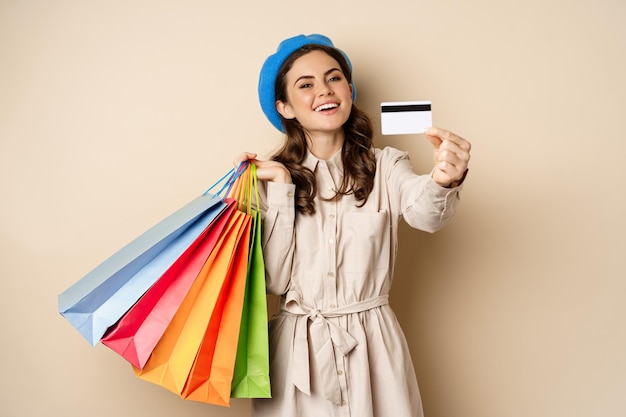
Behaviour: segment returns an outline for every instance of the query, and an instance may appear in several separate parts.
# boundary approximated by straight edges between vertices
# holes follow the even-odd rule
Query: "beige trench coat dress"
[[[272,399],[254,399],[254,417],[419,417],[423,415],[417,382],[405,337],[388,302],[397,248],[397,228],[401,217],[414,228],[433,233],[446,224],[454,214],[459,200],[459,187],[450,189],[440,187],[427,175],[416,175],[405,152],[389,148],[375,150],[377,165],[373,189],[366,204],[361,208],[351,195],[337,201],[315,200],[316,211],[314,215],[295,214],[294,184],[267,183],[262,192],[263,233],[268,293],[282,295],[281,309],[270,321],[270,352]],[[325,161],[309,153],[304,164],[316,174],[319,195],[327,198],[334,195],[334,189],[341,184],[343,171],[340,153]]]

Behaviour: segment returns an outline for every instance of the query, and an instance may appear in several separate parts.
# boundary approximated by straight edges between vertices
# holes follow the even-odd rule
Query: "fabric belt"
[[[320,376],[326,398],[339,406],[342,402],[340,383],[335,357],[335,349],[343,356],[347,356],[358,343],[348,331],[328,319],[365,311],[388,304],[388,295],[384,295],[337,308],[322,311],[306,305],[296,291],[289,291],[281,301],[281,313],[296,316],[296,320],[291,370],[293,383],[303,393],[310,395],[309,340],[320,371]],[[312,322],[308,327],[308,320]]]

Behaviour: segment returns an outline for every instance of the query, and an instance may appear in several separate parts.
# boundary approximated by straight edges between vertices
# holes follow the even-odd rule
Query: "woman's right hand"
[[[245,162],[254,163],[256,166],[256,170],[257,178],[260,180],[283,183],[292,183],[292,179],[290,173],[282,163],[275,161],[267,160],[269,161],[264,161],[256,159],[257,155],[256,153],[244,152],[237,157],[233,162],[234,166],[238,167],[241,162]]]

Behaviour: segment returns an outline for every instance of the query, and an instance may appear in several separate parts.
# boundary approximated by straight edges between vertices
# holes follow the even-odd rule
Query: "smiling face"
[[[325,52],[318,50],[314,50],[296,59],[285,77],[286,101],[277,100],[276,107],[279,113],[286,119],[296,119],[308,133],[323,132],[331,133],[341,131],[350,114],[352,106],[352,88],[337,61]]]

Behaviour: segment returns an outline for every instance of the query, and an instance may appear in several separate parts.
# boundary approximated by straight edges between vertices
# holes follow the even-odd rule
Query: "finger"
[[[461,160],[459,156],[452,150],[448,148],[444,149],[439,148],[441,149],[440,150],[437,155],[437,162],[440,163],[446,163],[454,166],[461,162]]]
[[[471,148],[471,144],[467,140],[456,134],[450,131],[443,129],[435,127],[429,127],[424,133],[428,136],[433,136],[437,137],[442,141],[449,141],[454,143],[458,145],[462,150],[469,151]]]
[[[464,150],[457,144],[448,140],[444,140],[437,151],[434,152],[435,158],[435,163],[445,162],[453,166],[458,166],[464,169],[463,166],[466,166],[469,161],[470,157],[468,152]]]
[[[275,161],[260,161],[256,162],[257,167],[257,176],[259,180],[267,180],[276,182],[291,183],[292,181],[291,175],[288,171],[283,164]]]
[[[434,131],[431,130],[434,128],[427,128],[424,133],[426,138],[436,149],[439,148],[442,142],[441,138],[435,134],[434,135]]]
[[[456,158],[460,161],[469,161],[469,152],[462,147],[457,143],[453,142],[449,140],[443,140],[439,148],[439,153],[438,155],[440,159],[445,159],[448,157]]]
[[[463,177],[462,173],[459,173],[457,169],[444,163],[441,163],[433,170],[432,177],[435,182],[444,187],[450,186],[453,182],[458,181]]]
[[[447,145],[448,141],[444,141],[442,147],[446,146],[445,148],[440,150],[437,154],[437,158],[436,163],[441,163],[445,162],[446,164],[457,168],[460,172],[464,172],[468,165],[470,158],[469,153],[462,150],[455,145]]]
[[[446,140],[446,139],[450,140],[452,136],[456,136],[453,133],[447,130],[441,128],[435,127],[429,127],[429,128],[425,130],[425,134],[429,136],[432,136],[437,137],[442,140]]]
[[[257,155],[256,153],[244,152],[236,157],[233,161],[233,166],[237,167],[243,162],[255,159]]]
[[[461,180],[467,170],[468,166],[467,161],[462,160],[458,158],[451,158],[452,160],[449,159],[438,162],[435,167],[435,170],[440,172],[446,175],[450,180],[450,182],[455,181]]]

